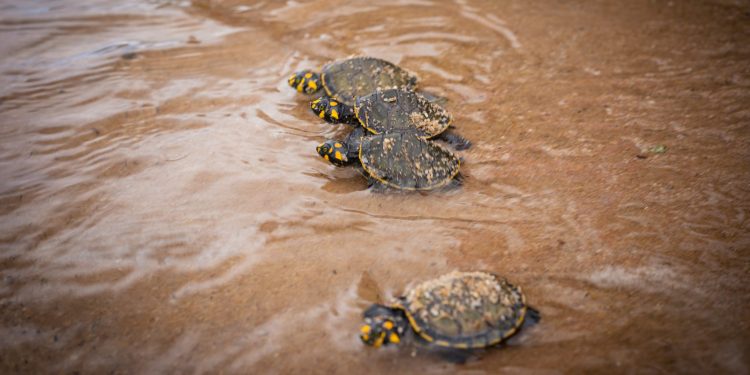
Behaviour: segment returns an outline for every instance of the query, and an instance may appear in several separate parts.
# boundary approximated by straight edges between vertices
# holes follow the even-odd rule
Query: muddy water
[[[162,372],[375,373],[394,372],[467,373],[692,372],[747,373],[750,369],[750,223],[750,5],[745,1],[524,2],[458,1],[345,2],[139,1],[95,1],[2,2],[0,76],[0,372],[158,373]],[[422,88],[446,97],[459,132],[475,144],[462,153],[465,179],[461,188],[422,194],[372,193],[354,170],[335,168],[316,156],[314,146],[326,138],[345,136],[347,129],[322,123],[308,109],[308,99],[285,86],[289,73],[356,53],[386,58],[420,75]],[[544,315],[541,323],[464,365],[448,363],[420,349],[367,350],[355,337],[360,312],[369,302],[397,295],[411,284],[456,269],[482,269],[496,272],[523,286],[529,300]]]

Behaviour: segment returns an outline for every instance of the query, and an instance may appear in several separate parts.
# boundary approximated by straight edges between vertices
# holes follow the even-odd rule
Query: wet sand
[[[746,1],[478,1],[323,2],[145,1],[129,5],[102,0],[80,3],[69,1],[0,4],[0,135],[0,373],[500,373],[748,373],[750,369],[750,223],[750,4]],[[290,73],[354,54],[371,55],[390,60],[419,75],[421,88],[446,97],[458,131],[475,145],[460,153],[465,180],[461,188],[425,193],[373,193],[355,170],[334,168],[316,155],[315,146],[326,138],[346,136],[347,127],[324,124],[309,111],[309,98],[286,87]],[[361,312],[371,301],[399,295],[407,286],[456,269],[493,271],[522,286],[531,304],[542,312],[543,321],[469,363],[458,366],[417,349],[366,349],[356,337]]]

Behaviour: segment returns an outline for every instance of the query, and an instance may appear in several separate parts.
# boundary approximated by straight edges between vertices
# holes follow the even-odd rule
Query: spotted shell
[[[435,279],[422,283],[408,291],[396,307],[404,310],[413,329],[424,339],[440,346],[465,349],[486,347],[497,344],[515,333],[523,323],[527,310],[525,298],[520,289],[491,274],[483,272],[454,272]]]
[[[426,140],[411,132],[405,133],[387,133],[368,136],[362,138],[359,150],[359,159],[365,172],[378,181],[388,186],[405,190],[430,190],[446,185],[458,174],[460,165],[459,159],[449,151],[436,143]]]
[[[431,138],[443,132],[450,126],[452,119],[449,113],[439,105],[428,101],[424,96],[408,89],[390,89],[378,90],[370,94],[356,99],[355,113],[361,124],[370,132],[376,134],[382,133],[412,131],[424,138]]]
[[[349,59],[339,60],[326,64],[322,70],[322,82],[327,95],[351,107],[355,104],[355,98],[367,95],[379,88],[383,89],[392,88],[416,88],[417,78],[407,71],[387,61],[371,57],[354,57]]]

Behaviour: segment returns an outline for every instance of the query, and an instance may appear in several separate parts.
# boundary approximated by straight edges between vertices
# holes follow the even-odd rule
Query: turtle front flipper
[[[288,79],[288,84],[293,88],[299,92],[303,92],[307,94],[312,94],[318,91],[322,86],[321,78],[319,73],[314,72],[310,70],[303,70],[295,73],[291,75]]]
[[[351,106],[326,96],[323,96],[311,102],[311,109],[317,116],[333,124],[342,123],[354,126],[359,126],[359,121],[356,117],[353,106]]]

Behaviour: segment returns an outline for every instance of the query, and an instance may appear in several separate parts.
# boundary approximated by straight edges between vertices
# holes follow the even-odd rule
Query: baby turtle
[[[527,305],[521,289],[510,284],[505,280],[487,272],[460,272],[456,271],[435,279],[424,282],[411,289],[390,305],[372,304],[363,314],[364,322],[360,330],[360,338],[365,344],[377,347],[389,344],[399,344],[408,332],[413,332],[419,341],[440,347],[467,352],[472,349],[479,349],[498,344],[516,333],[527,318],[538,322],[540,313]]]
[[[446,185],[458,175],[460,162],[454,154],[440,145],[422,138],[413,132],[384,133],[373,135],[367,135],[363,127],[358,127],[351,132],[345,141],[329,140],[316,147],[319,155],[336,166],[355,164],[361,165],[361,172],[372,183],[403,190],[430,190]]]
[[[471,144],[468,140],[448,130],[452,122],[452,117],[444,108],[411,89],[377,89],[371,94],[355,98],[355,115],[363,127],[373,134],[399,132],[413,132],[420,137],[427,139],[438,137],[450,144],[459,151],[469,148]]]
[[[355,98],[373,93],[378,88],[400,88],[415,89],[417,82],[416,76],[390,62],[381,59],[370,57],[355,57],[328,63],[323,68],[320,74],[307,69],[294,73],[288,80],[289,85],[298,91],[312,94],[316,92],[322,87],[326,94],[311,103],[312,110],[321,118],[333,123],[345,123],[357,126],[358,122],[354,114]]]

